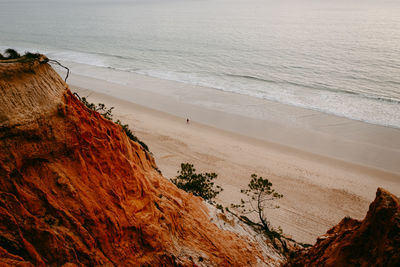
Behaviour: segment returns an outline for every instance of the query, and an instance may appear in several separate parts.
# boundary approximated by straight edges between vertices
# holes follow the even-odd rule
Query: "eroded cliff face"
[[[283,258],[266,256],[260,246],[237,234],[220,229],[210,221],[207,208],[200,199],[178,189],[156,171],[153,157],[128,138],[119,126],[83,106],[71,93],[64,82],[43,59],[29,62],[0,63],[0,264],[22,264],[40,266],[49,265],[58,266],[74,264],[78,265],[157,266],[197,266],[238,266],[275,265],[280,263]]]
[[[314,246],[299,253],[294,258],[290,260],[287,266],[394,266],[400,266],[400,199],[384,189],[378,188],[375,199],[371,204],[368,212],[363,221],[360,221],[349,218],[344,218],[340,223],[329,230],[325,235],[320,237]]]

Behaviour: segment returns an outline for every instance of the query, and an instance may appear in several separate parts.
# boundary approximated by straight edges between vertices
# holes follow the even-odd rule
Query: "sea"
[[[400,0],[394,0],[72,0],[0,0],[0,51],[10,47],[22,51],[41,52],[53,59],[87,65],[97,69],[138,74],[211,88],[208,93],[224,91],[235,95],[267,100],[319,111],[369,123],[400,128]],[[79,75],[95,76],[93,71],[83,72]]]

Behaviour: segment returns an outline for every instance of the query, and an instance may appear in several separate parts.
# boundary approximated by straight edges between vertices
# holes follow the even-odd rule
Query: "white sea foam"
[[[239,84],[230,81],[218,80],[218,76],[212,77],[201,77],[201,75],[183,73],[165,72],[146,70],[136,71],[138,73],[162,79],[182,82],[195,85],[202,86],[237,94],[245,95],[268,100],[304,108],[311,109],[335,115],[352,119],[385,126],[400,128],[400,104],[396,101],[390,101],[358,95],[327,91],[321,90],[317,92],[312,91],[305,88],[289,88],[285,89],[279,88],[274,88],[268,84],[251,86],[251,81],[243,81]],[[217,108],[216,103],[208,103],[208,107],[213,108]],[[237,110],[237,113],[243,114],[243,110]],[[261,120],[263,115],[259,113]]]
[[[47,55],[48,57],[55,58],[62,61],[69,61],[77,63],[85,64],[100,67],[110,67],[110,66],[106,64],[105,60],[103,59],[99,56],[93,54],[80,52],[70,51],[54,51],[52,52],[48,52]]]

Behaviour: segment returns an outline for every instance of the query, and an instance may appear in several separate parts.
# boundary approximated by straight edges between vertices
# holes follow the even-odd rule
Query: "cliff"
[[[329,230],[326,235],[320,237],[314,246],[306,250],[300,251],[294,258],[290,259],[286,266],[394,266],[400,266],[400,200],[395,196],[384,189],[378,188],[375,200],[371,203],[367,214],[363,221],[360,221],[349,218],[345,218],[337,225]]]
[[[126,136],[119,126],[88,109],[72,95],[68,87],[47,62],[45,57],[33,60],[0,61],[0,265],[69,266],[97,266],[238,266],[279,265],[283,258],[273,249],[263,247],[246,236],[221,229],[210,218],[208,209],[202,200],[177,188],[155,170],[156,165],[151,155]]]

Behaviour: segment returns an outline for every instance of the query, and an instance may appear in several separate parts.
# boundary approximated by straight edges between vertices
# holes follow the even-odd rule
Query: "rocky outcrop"
[[[376,199],[370,205],[369,210],[363,221],[360,221],[349,218],[345,218],[336,226],[331,229],[323,236],[319,238],[314,246],[306,250],[302,250],[293,258],[289,260],[288,266],[394,266],[400,266],[400,199],[383,189],[378,188],[376,195]]]
[[[278,265],[283,259],[277,254],[268,257],[264,252],[277,253],[272,249],[263,251],[258,244],[239,234],[220,229],[211,221],[207,208],[201,199],[178,189],[155,170],[155,163],[151,155],[126,136],[119,126],[88,109],[72,95],[67,85],[43,59],[24,62],[0,63],[0,264],[28,266],[75,266],[97,266],[239,266]]]

